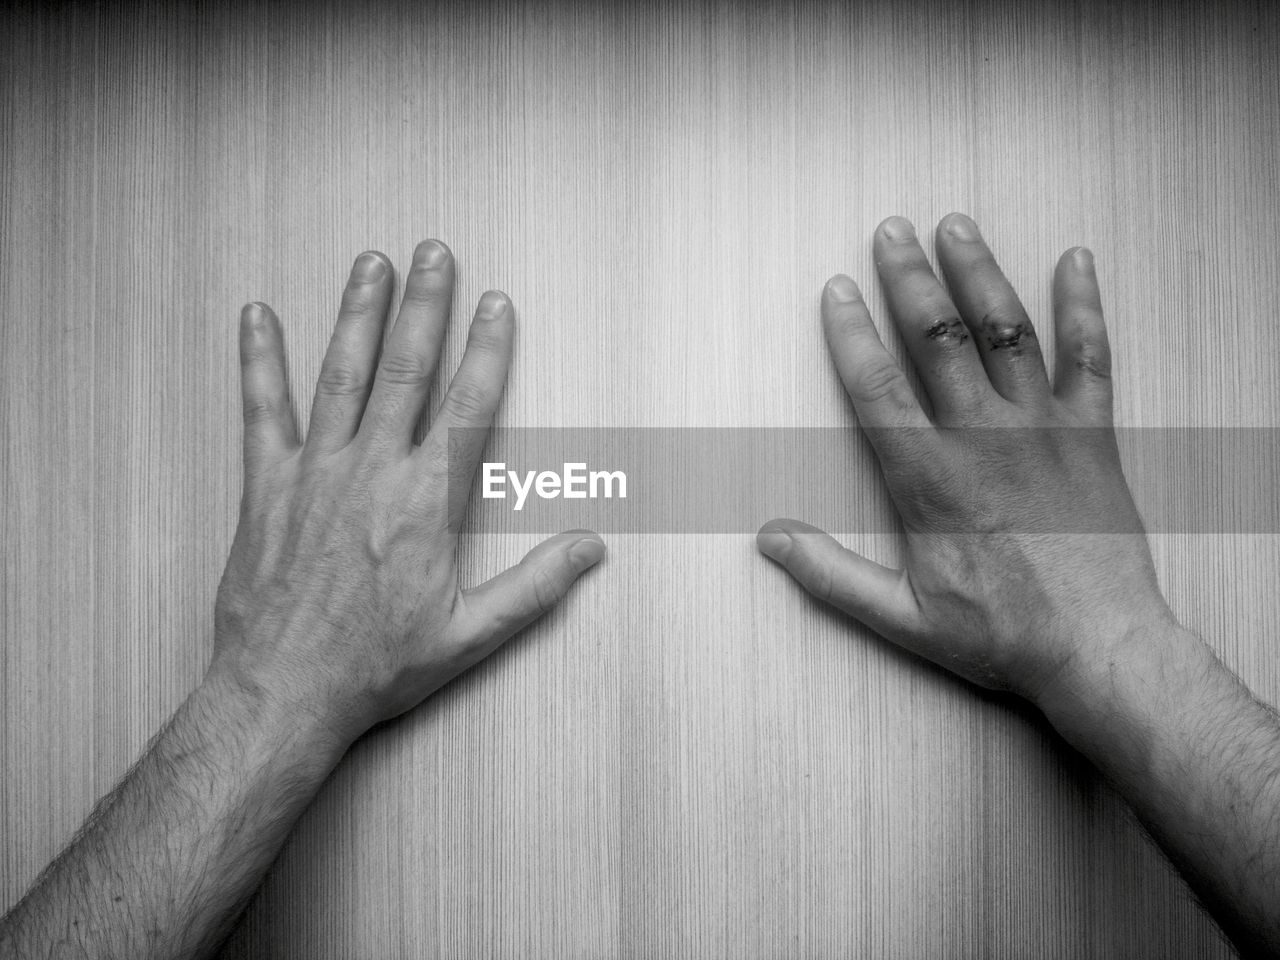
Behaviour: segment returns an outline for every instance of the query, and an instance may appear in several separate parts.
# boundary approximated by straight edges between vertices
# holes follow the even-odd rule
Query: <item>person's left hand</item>
[[[893,641],[985,687],[1012,690],[1038,703],[1069,678],[1090,677],[1139,638],[1175,622],[1159,588],[1142,524],[1123,474],[1113,426],[1110,354],[1092,255],[1081,247],[1067,252],[1058,261],[1053,287],[1057,365],[1052,386],[1033,323],[973,221],[963,214],[951,214],[938,225],[935,241],[947,286],[935,274],[908,220],[890,217],[875,231],[875,257],[892,316],[931,401],[932,416],[924,411],[901,368],[885,348],[856,283],[842,274],[829,280],[820,305],[829,351],[878,459],[906,532],[905,565],[893,571],[848,550],[820,530],[796,520],[773,520],[760,530],[758,545],[809,590]]]
[[[379,349],[394,287],[392,266],[383,255],[369,251],[357,259],[343,296],[337,324],[320,372],[306,441],[300,443],[286,387],[281,324],[268,307],[249,303],[241,317],[245,481],[239,526],[217,597],[215,650],[209,678],[266,700],[285,716],[309,716],[342,744],[412,707],[558,602],[581,573],[601,559],[605,544],[590,531],[569,531],[543,542],[518,565],[474,589],[460,590],[455,563],[456,534],[450,527],[449,487],[469,489],[503,388],[512,350],[515,311],[505,294],[489,290],[479,302],[462,362],[420,448],[413,445],[449,318],[454,277],[452,253],[442,243],[427,240],[417,247],[395,323],[384,349]],[[452,427],[468,428],[461,441],[449,442]]]

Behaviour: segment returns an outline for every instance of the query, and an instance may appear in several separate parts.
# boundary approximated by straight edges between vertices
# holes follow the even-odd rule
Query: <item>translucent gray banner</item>
[[[832,428],[508,428],[492,431],[450,430],[451,528],[472,533],[552,533],[579,526],[603,533],[754,533],[764,521],[777,517],[798,518],[834,533],[899,531],[902,525],[877,460],[875,447],[906,452],[901,484],[907,498],[939,496],[922,488],[930,474],[946,472],[965,482],[949,489],[972,490],[973,504],[956,504],[936,521],[946,532],[1085,533],[1137,531],[1104,503],[1092,464],[1118,455],[1147,533],[1280,533],[1280,503],[1275,480],[1280,474],[1280,428],[1126,428],[1113,431],[1091,428],[906,430]],[[999,491],[1011,482],[1014,490],[1063,483],[1073,508],[1048,513],[1022,510],[1020,497],[1002,498]],[[466,472],[478,449],[484,450],[474,474]]]

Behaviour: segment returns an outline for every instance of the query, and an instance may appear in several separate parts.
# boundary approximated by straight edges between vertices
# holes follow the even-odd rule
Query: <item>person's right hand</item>
[[[889,639],[985,687],[1009,689],[1035,700],[1057,679],[1082,680],[1120,655],[1136,633],[1174,620],[1159,590],[1142,526],[1122,473],[1114,438],[1109,351],[1091,253],[1079,247],[1064,254],[1057,264],[1053,293],[1057,347],[1056,375],[1051,386],[1032,323],[971,219],[954,213],[938,224],[936,247],[951,293],[938,281],[908,221],[890,217],[875,231],[875,258],[893,317],[932,402],[932,420],[880,339],[855,283],[843,274],[829,280],[820,302],[825,332],[834,363],[874,448],[908,535],[905,568],[893,571],[845,549],[827,534],[794,520],[771,520],[758,534],[758,546],[814,594],[846,611]]]

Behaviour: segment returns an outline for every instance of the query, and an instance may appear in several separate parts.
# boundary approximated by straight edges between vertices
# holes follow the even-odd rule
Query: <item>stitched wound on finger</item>
[[[968,339],[968,333],[959,318],[950,318],[936,321],[926,329],[925,336],[932,341],[953,340],[958,343],[963,342]]]
[[[1008,349],[1015,353],[1022,353],[1021,343],[1024,337],[1035,338],[1034,329],[1027,324],[1019,323],[1013,326],[998,327],[987,323],[988,318],[984,317],[980,325],[984,331],[988,340],[989,348],[993,350]]]

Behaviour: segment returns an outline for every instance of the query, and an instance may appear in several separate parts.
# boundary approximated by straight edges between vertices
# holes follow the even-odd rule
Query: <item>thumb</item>
[[[455,625],[462,637],[492,649],[556,606],[580,575],[602,559],[606,548],[599,536],[588,530],[571,530],[557,535],[537,545],[517,564],[480,585],[461,593],[462,610],[455,614]]]
[[[810,593],[853,616],[882,635],[892,639],[907,632],[917,616],[918,609],[907,573],[880,565],[845,548],[829,535],[815,527],[795,520],[779,519],[767,522],[757,534],[758,549],[779,564]]]

